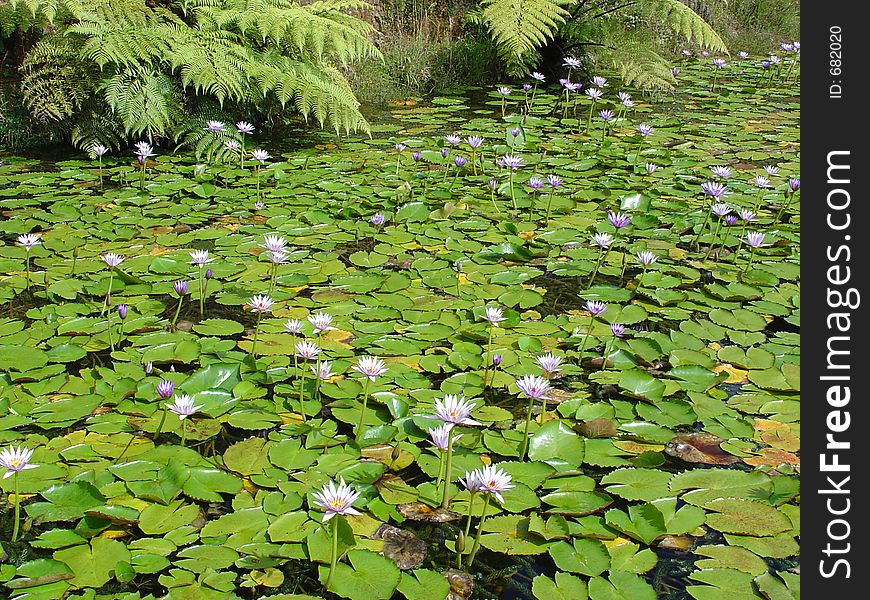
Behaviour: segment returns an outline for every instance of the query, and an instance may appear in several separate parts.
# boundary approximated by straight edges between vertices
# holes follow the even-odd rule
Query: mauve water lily
[[[244,121],[240,121],[236,123],[236,128],[239,133],[243,135],[248,135],[252,134],[255,130],[254,125],[249,122]]]
[[[337,486],[334,481],[324,485],[319,492],[312,494],[317,507],[325,512],[323,522],[328,521],[338,515],[360,515],[363,514],[353,508],[352,505],[359,497],[361,492],[353,490],[342,478]]]
[[[421,159],[421,155],[422,156],[420,151],[414,151],[411,153],[412,159],[416,162],[417,162]]]
[[[14,476],[13,485],[13,492],[15,500],[13,533],[10,541],[14,543],[17,541],[20,523],[20,510],[21,498],[19,497],[18,480],[18,474],[25,470],[36,468],[38,465],[30,463],[33,453],[33,449],[28,449],[21,446],[14,447],[10,446],[0,451],[0,467],[6,469],[2,479],[6,479]]]
[[[384,225],[386,218],[383,213],[374,213],[370,219],[370,223],[373,225],[378,226]]]
[[[738,216],[733,214],[729,214],[724,217],[724,221],[727,226],[732,226],[736,224],[738,220]]]
[[[593,243],[601,248],[607,248],[613,243],[614,239],[612,235],[605,232],[595,233],[592,237]]]
[[[308,316],[307,318],[314,328],[315,333],[320,333],[324,331],[336,329],[330,326],[333,320],[332,315],[323,312],[319,312]]]
[[[709,181],[701,184],[702,191],[706,194],[717,200],[721,199],[729,193],[725,185],[721,183],[712,181]]]
[[[332,370],[332,363],[329,361],[321,361],[315,364],[309,366],[316,377],[320,380],[327,380],[336,375]]]
[[[691,56],[692,54],[691,50],[686,49],[682,49],[684,50],[681,50],[681,54],[685,56]]]
[[[208,120],[204,129],[212,133],[221,133],[226,131],[226,125],[222,121],[214,120]]]
[[[653,174],[658,168],[657,164],[647,162],[645,166],[647,174]]]
[[[535,71],[533,71],[529,76],[539,82],[543,82],[547,79],[546,78],[542,73]]]
[[[626,327],[622,324],[616,323],[611,323],[610,328],[612,333],[615,337],[620,338],[624,336]]]
[[[795,178],[790,178],[787,183],[788,187],[791,192],[794,192],[799,190],[801,186],[800,180]]]
[[[741,59],[745,59],[749,57],[749,53],[744,51],[740,51],[739,50],[738,55]]]
[[[240,149],[240,145],[239,141],[233,139],[229,139],[224,141],[224,147],[228,150],[233,151],[237,151]]]
[[[554,374],[560,371],[560,366],[562,362],[562,358],[551,353],[547,353],[542,355],[537,356],[535,360],[538,365],[543,371],[545,377],[550,377]]]
[[[672,68],[671,69],[671,74],[675,77],[680,74],[680,70],[678,67],[674,67]]]
[[[286,263],[289,257],[288,253],[283,249],[278,250],[268,251],[267,253],[269,260],[274,264],[272,265],[277,265]],[[274,280],[270,284],[270,293],[272,289],[274,284]]]
[[[531,189],[536,191],[542,189],[544,185],[544,181],[539,177],[533,176],[529,178],[528,184]]]
[[[108,153],[109,148],[104,145],[100,144],[92,147],[89,153],[95,158],[101,157]]]
[[[522,89],[526,92],[532,90],[532,85],[528,83],[525,83],[522,85]]]
[[[552,174],[547,176],[547,184],[554,188],[558,187],[563,184],[563,179],[560,177]]]
[[[191,259],[190,263],[200,268],[202,268],[206,264],[213,261],[214,259],[209,257],[209,254],[208,250],[202,249],[197,249],[189,252]]]
[[[277,251],[283,251],[287,245],[287,241],[284,237],[276,235],[266,235],[264,238],[264,243],[260,246],[265,249],[272,252]]]
[[[503,315],[502,309],[498,307],[486,307],[484,314],[482,318],[487,321],[493,326],[498,327],[498,323],[499,323],[507,319]]]
[[[499,86],[497,89],[497,93],[503,96],[507,96],[511,93],[511,89],[505,86]]]
[[[121,264],[125,259],[124,257],[118,254],[110,252],[108,252],[100,255],[101,260],[110,268],[113,269]]]
[[[598,316],[602,314],[606,311],[607,306],[604,302],[596,300],[590,300],[583,304],[584,311],[585,310],[594,316]]]
[[[597,100],[602,98],[603,94],[602,90],[595,88],[589,88],[585,90],[585,94],[592,100]]]
[[[599,115],[604,121],[609,123],[611,121],[615,119],[615,114],[613,110],[609,109],[604,109],[598,112]]]
[[[622,101],[629,100],[631,99],[631,95],[629,93],[622,91],[621,91],[617,93],[618,100],[619,99],[622,103]]]
[[[764,168],[765,171],[768,175],[773,176],[777,175],[779,171],[779,167],[778,167],[774,165],[765,165]]]
[[[27,253],[35,246],[41,243],[39,234],[29,233],[17,236],[16,241],[18,245],[24,248]]]
[[[757,187],[761,189],[765,189],[770,187],[770,181],[767,177],[760,175],[755,175],[752,180],[752,184]]]
[[[323,486],[320,491],[312,494],[316,507],[324,511],[323,524],[338,515],[362,515],[352,505],[359,497],[361,492],[353,490],[341,477],[339,485],[332,481]],[[333,575],[336,569],[339,556],[338,551],[338,520],[334,520],[332,528],[332,551],[329,571],[325,585],[326,589],[330,588]]]
[[[724,68],[727,64],[725,60],[721,58],[713,58],[712,61],[713,66],[717,68]]]
[[[631,222],[631,217],[627,214],[620,212],[609,211],[606,217],[613,227],[620,229],[627,227]]]
[[[741,219],[748,222],[753,221],[756,215],[752,210],[742,208],[738,210],[738,214]]]
[[[310,341],[304,340],[296,343],[294,347],[296,356],[308,360],[313,360],[320,354],[321,348],[316,344]]]
[[[206,405],[194,405],[194,399],[187,394],[175,395],[173,403],[166,403],[165,405],[167,409],[177,415],[181,421],[194,414]]]
[[[431,443],[441,452],[447,452],[453,426],[453,423],[444,423],[440,426],[428,429]],[[453,434],[452,439],[455,441],[462,437],[462,434]]]
[[[637,252],[636,256],[641,265],[646,266],[644,267],[654,264],[657,260],[657,256],[650,251],[644,250]]]
[[[712,212],[718,216],[722,216],[726,215],[731,212],[731,208],[728,204],[722,203],[716,203],[711,208]]]
[[[448,144],[453,145],[457,145],[461,143],[461,138],[459,135],[455,134],[450,134],[445,136],[445,140]]]
[[[715,165],[711,169],[713,176],[719,178],[723,179],[727,179],[734,172],[731,168],[727,166]]]
[[[710,56],[710,53],[707,51],[702,51],[701,54],[702,57],[706,58]]]
[[[284,325],[286,331],[294,335],[298,335],[302,332],[303,324],[302,320],[296,319],[289,319]]]
[[[370,381],[374,382],[377,377],[386,373],[388,369],[384,361],[377,357],[368,356],[358,358],[357,364],[351,367],[354,370],[367,377]]]
[[[251,157],[262,165],[272,157],[269,152],[263,149],[256,149],[251,152]]]
[[[470,414],[474,409],[476,405],[470,400],[466,400],[464,396],[460,396],[453,394],[446,394],[443,399],[436,399],[434,403],[434,409],[435,417],[446,423],[451,423],[455,425],[459,425],[480,426],[480,423],[470,418]]]
[[[119,304],[117,307],[117,311],[119,316],[122,320],[126,319],[128,311],[128,305],[126,304]]]
[[[267,295],[255,295],[250,298],[246,304],[252,312],[258,313],[267,312],[271,312],[271,308],[275,301]]]
[[[484,143],[484,138],[480,136],[470,136],[466,139],[466,143],[472,148],[478,148]]]
[[[515,128],[511,129],[511,134],[513,137],[517,137],[520,135],[521,131],[519,128]]]
[[[463,156],[456,156],[453,161],[455,166],[458,168],[464,167],[467,162],[467,158]]]
[[[598,88],[607,87],[608,83],[606,78],[601,76],[594,76],[592,80],[592,84]]]
[[[442,148],[441,153],[442,158],[447,158],[449,155],[449,149],[445,148]]]
[[[642,136],[647,136],[651,135],[654,131],[653,127],[647,124],[640,124],[637,128],[638,133]]]
[[[562,65],[571,69],[575,69],[580,68],[581,64],[580,60],[573,56],[564,56]]]
[[[160,380],[155,386],[156,391],[161,399],[167,400],[173,395],[174,391],[174,383],[169,380]]]
[[[549,381],[541,376],[533,375],[526,375],[515,380],[515,383],[525,397],[532,399],[542,400],[548,397],[551,387]]]
[[[520,168],[524,163],[524,159],[518,155],[510,154],[505,154],[502,158],[504,165],[508,168],[512,170],[516,170]]]

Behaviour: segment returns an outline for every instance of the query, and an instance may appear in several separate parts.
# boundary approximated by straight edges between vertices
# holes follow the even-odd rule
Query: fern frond
[[[71,132],[71,140],[73,145],[81,149],[89,150],[99,145],[105,146],[114,149],[122,148],[127,133],[124,128],[102,99],[98,99],[76,116]]]
[[[61,121],[73,115],[85,100],[91,96],[94,83],[88,68],[80,62],[76,46],[63,37],[55,35],[45,37],[34,45],[25,57],[20,70],[22,75],[21,88],[25,104],[35,118],[42,121]]]
[[[510,70],[518,71],[525,62],[525,57],[552,38],[558,28],[571,15],[565,7],[575,4],[575,0],[484,0],[482,18],[489,30]]]
[[[133,137],[146,136],[150,139],[167,135],[182,112],[180,98],[170,79],[166,74],[149,70],[128,69],[120,72],[108,79],[102,86],[107,104],[122,123],[126,132]]]
[[[683,36],[689,41],[711,50],[723,52],[728,52],[727,46],[719,35],[702,17],[686,4],[678,0],[646,0],[641,5],[642,9],[655,18],[659,19],[676,33]]]

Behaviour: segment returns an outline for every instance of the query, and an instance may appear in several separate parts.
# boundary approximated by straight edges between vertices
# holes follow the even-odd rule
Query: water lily
[[[25,249],[26,255],[26,289],[30,289],[30,250],[35,246],[41,243],[39,234],[29,233],[17,236],[17,244]]]
[[[323,312],[319,312],[307,317],[308,320],[314,328],[314,332],[320,335],[322,332],[336,329],[331,326],[333,319],[332,315]]]
[[[536,356],[536,362],[543,372],[544,377],[551,378],[560,371],[560,366],[562,362],[562,357],[549,353]]]
[[[322,487],[320,491],[312,494],[316,507],[324,512],[323,524],[337,516],[356,515],[362,515],[352,505],[359,497],[362,492],[356,491],[341,478],[338,486],[333,480]],[[332,529],[332,550],[330,566],[325,587],[329,589],[339,556],[338,551],[338,519],[334,519]]]
[[[470,479],[477,492],[484,494],[484,501],[474,543],[470,552],[467,565],[469,569],[472,565],[477,552],[480,546],[480,539],[485,520],[490,498],[494,498],[500,503],[504,503],[503,493],[513,488],[512,477],[503,470],[495,465],[487,465],[476,470],[475,474],[466,477],[466,482]]]
[[[9,447],[0,451],[0,467],[6,469],[2,479],[13,477],[14,516],[13,517],[14,522],[11,542],[16,542],[18,537],[20,522],[20,506],[21,498],[19,494],[19,484],[18,477],[19,473],[25,470],[36,468],[38,465],[30,463],[33,453],[32,449],[23,448],[20,446],[14,447],[10,445]]]
[[[264,312],[271,312],[271,308],[275,301],[267,295],[254,295],[248,301],[246,305],[251,311],[257,314],[254,337],[252,342],[251,355],[252,359],[256,361],[256,349],[259,333],[261,319]]]
[[[368,356],[358,358],[357,364],[350,368],[365,376],[363,395],[363,401],[362,408],[355,433],[358,438],[362,431],[367,407],[367,401],[369,397],[369,384],[376,381],[376,378],[386,373],[388,369],[384,361],[377,357]]]
[[[535,375],[526,375],[514,381],[521,392],[529,401],[526,421],[525,425],[522,445],[520,451],[520,460],[524,460],[528,445],[529,426],[532,418],[532,412],[534,400],[542,400],[542,421],[546,412],[546,403],[551,386],[548,380],[543,377]]]

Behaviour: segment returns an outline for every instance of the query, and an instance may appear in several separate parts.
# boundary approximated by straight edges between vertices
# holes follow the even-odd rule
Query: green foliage
[[[564,7],[576,4],[576,0],[484,0],[480,17],[491,33],[508,65],[519,67],[525,63],[530,54],[553,37],[558,29],[571,14]]]
[[[647,0],[623,3],[601,0],[484,0],[480,10],[469,12],[469,21],[483,23],[490,31],[510,72],[515,75],[523,75],[542,58],[538,52],[546,45],[554,42],[561,48],[592,48],[592,56],[618,70],[627,82],[643,88],[672,89],[673,81],[669,67],[660,53],[655,33],[663,28],[693,43],[713,51],[727,52],[727,46],[717,32],[694,10],[679,0]]]
[[[75,144],[90,146],[97,139],[116,144],[115,125],[120,124],[126,138],[178,137],[189,96],[211,96],[221,107],[275,105],[296,109],[305,119],[339,132],[368,131],[367,123],[359,111],[356,96],[337,67],[365,58],[380,58],[380,54],[369,40],[373,27],[348,12],[367,8],[367,3],[354,0],[323,0],[306,4],[292,0],[190,0],[178,15],[165,8],[151,8],[138,0],[14,0],[0,12],[0,28],[7,32],[32,27],[51,31],[28,50],[21,65],[24,102],[36,119],[67,123]],[[106,131],[100,131],[95,115],[111,114]]]

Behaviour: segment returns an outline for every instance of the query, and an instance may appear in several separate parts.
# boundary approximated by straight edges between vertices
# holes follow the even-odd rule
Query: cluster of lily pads
[[[319,134],[293,150],[246,150],[255,124],[204,123],[209,150],[201,157],[160,152],[149,141],[136,144],[133,162],[97,146],[91,160],[41,161],[7,156],[0,168],[4,316],[0,321],[0,463],[6,500],[0,581],[12,598],[213,598],[244,597],[302,598],[339,596],[363,600],[491,597],[510,587],[523,598],[626,598],[797,597],[799,348],[799,108],[793,60],[773,78],[763,64],[742,54],[727,78],[700,61],[682,62],[674,97],[653,103],[628,90],[610,93],[608,78],[573,81],[580,62],[569,56],[558,88],[536,72],[518,93],[507,85],[395,108],[372,126],[374,138],[336,141]]]

